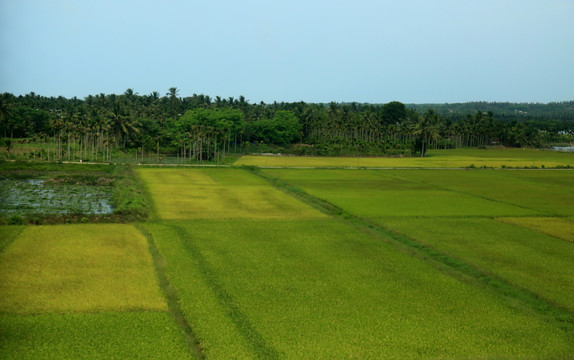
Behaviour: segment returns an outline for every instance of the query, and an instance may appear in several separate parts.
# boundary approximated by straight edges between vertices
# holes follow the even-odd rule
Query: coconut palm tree
[[[7,137],[7,131],[9,127],[9,120],[13,115],[12,113],[5,102],[4,102],[2,98],[0,96],[0,123],[2,123],[4,128],[4,137]]]
[[[417,119],[412,128],[412,135],[416,136],[417,142],[417,147],[420,151],[421,157],[424,157],[427,151],[429,143],[439,140],[441,138],[440,133],[440,117],[433,110],[429,109],[423,116],[416,115]]]

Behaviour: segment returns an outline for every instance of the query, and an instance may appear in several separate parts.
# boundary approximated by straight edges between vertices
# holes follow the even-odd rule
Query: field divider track
[[[574,335],[574,317],[573,313],[530,291],[515,285],[501,278],[487,274],[474,266],[460,259],[423,244],[405,235],[392,231],[377,223],[372,222],[368,219],[356,216],[329,202],[314,196],[280,179],[268,176],[255,167],[250,167],[245,170],[267,181],[276,188],[312,206],[325,214],[350,225],[356,229],[377,239],[391,244],[399,251],[425,262],[444,273],[466,283],[482,288],[489,292],[502,298],[507,305],[524,313],[536,314],[540,319],[560,328],[564,331]]]
[[[136,229],[144,235],[148,242],[149,246],[149,250],[153,260],[154,266],[158,279],[160,288],[167,300],[169,313],[184,333],[185,340],[195,359],[200,360],[205,360],[206,358],[203,352],[199,339],[194,331],[192,326],[187,322],[183,311],[179,303],[177,291],[172,287],[165,271],[165,261],[157,248],[152,234],[145,227],[140,224],[135,224]]]
[[[243,313],[237,302],[221,282],[216,276],[206,260],[194,243],[187,231],[177,224],[163,222],[163,224],[173,229],[184,243],[190,255],[195,261],[205,281],[217,297],[220,303],[225,309],[227,313],[247,343],[251,345],[253,351],[257,358],[266,359],[280,359],[279,353],[267,343],[263,336],[258,332],[249,319],[249,317]]]

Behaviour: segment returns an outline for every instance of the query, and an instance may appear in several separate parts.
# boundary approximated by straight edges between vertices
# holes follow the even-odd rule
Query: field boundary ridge
[[[165,271],[165,261],[163,257],[156,246],[154,238],[150,231],[141,224],[135,224],[136,229],[146,238],[152,258],[156,274],[158,278],[160,288],[166,298],[168,306],[168,310],[174,320],[183,332],[185,340],[193,354],[195,359],[202,360],[206,359],[198,337],[192,327],[188,322],[180,305],[178,299],[177,291],[173,288]]]

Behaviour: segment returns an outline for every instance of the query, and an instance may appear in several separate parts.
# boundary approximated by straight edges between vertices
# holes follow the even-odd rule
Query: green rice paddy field
[[[267,167],[311,167],[376,168],[460,168],[473,167],[480,168],[484,167],[495,168],[529,168],[534,167],[538,168],[569,167],[574,167],[574,156],[570,153],[562,153],[548,150],[526,149],[456,149],[452,150],[429,150],[426,157],[398,157],[394,158],[384,157],[313,157],[275,156],[260,156],[254,155],[242,157],[234,164]]]
[[[496,170],[428,169],[347,169],[137,168],[137,175],[149,192],[154,206],[154,217],[141,225],[87,224],[27,227],[0,225],[0,359],[98,359],[102,358],[235,359],[574,359],[574,188],[574,170],[502,170],[499,162]],[[517,164],[550,163],[550,158],[520,157],[518,151],[503,153]],[[500,161],[501,153],[484,151],[483,160]],[[570,154],[555,163],[565,166],[573,162]],[[332,163],[333,167],[357,167]],[[293,167],[299,159],[290,158]]]
[[[131,225],[82,224],[29,227],[0,226],[0,233],[8,242],[0,256],[0,359],[124,359],[135,358],[192,359],[181,330],[169,314],[167,303],[159,287],[145,237]]]

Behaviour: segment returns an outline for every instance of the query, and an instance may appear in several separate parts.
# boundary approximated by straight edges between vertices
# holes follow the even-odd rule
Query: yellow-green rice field
[[[35,226],[26,227],[0,255],[0,311],[22,314],[72,312],[125,311],[139,311],[144,310],[163,311],[167,310],[167,304],[159,288],[145,237],[131,225],[115,224],[79,224],[77,225]]]
[[[145,183],[152,194],[156,214],[161,219],[169,220],[178,219],[235,219],[239,218],[262,219],[292,219],[323,218],[323,214],[309,206],[302,203],[274,188],[264,181],[251,174],[241,170],[220,168],[216,169],[199,169],[195,168],[179,169],[143,168],[138,170],[138,174]]]
[[[574,153],[562,153],[548,150],[526,149],[456,149],[454,150],[430,150],[424,158],[416,157],[326,157],[270,156],[250,155],[244,156],[237,160],[234,165],[240,165],[270,167],[322,167],[365,168],[462,168],[470,167],[511,168],[519,168],[544,167],[549,168],[574,166]]]
[[[324,158],[273,156],[243,156],[236,164],[250,167],[168,168],[138,167],[135,173],[153,203],[153,216],[140,224],[84,224],[45,226],[0,226],[0,359],[330,359],[574,359],[574,197],[574,169],[541,169],[574,167],[574,154],[554,153],[546,150],[432,150],[426,158]]]
[[[49,359],[133,359],[137,358],[156,359],[194,359],[185,341],[185,336],[168,311],[168,304],[160,288],[146,238],[133,225],[117,224],[83,224],[79,225],[34,226],[24,227],[0,226],[0,237],[7,240],[4,249],[0,251],[0,359],[36,360]]]

